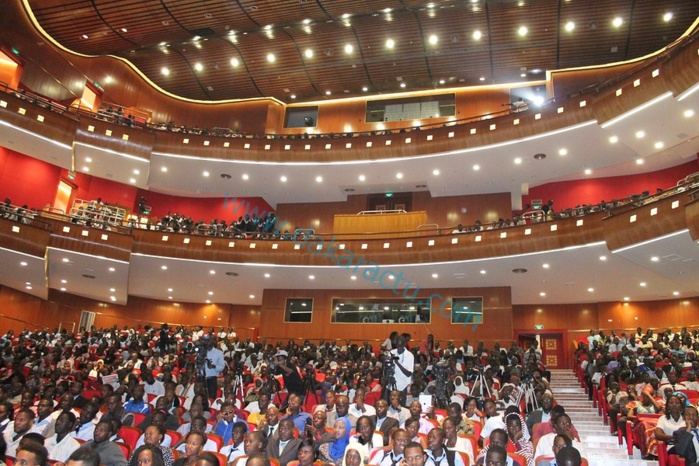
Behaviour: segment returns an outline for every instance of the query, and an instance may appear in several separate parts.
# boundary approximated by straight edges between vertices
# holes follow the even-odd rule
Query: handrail
[[[388,209],[386,210],[374,210],[360,211],[355,215],[374,214],[397,213],[408,213],[403,209]]]

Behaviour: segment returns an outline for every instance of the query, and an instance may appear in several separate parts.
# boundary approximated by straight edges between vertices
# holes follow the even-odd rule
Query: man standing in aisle
[[[207,351],[205,373],[207,390],[209,398],[216,399],[217,393],[217,384],[218,378],[225,366],[225,362],[223,352],[215,346],[215,339],[207,334],[202,337],[206,342]]]
[[[412,353],[406,350],[405,336],[399,335],[395,339],[396,348],[391,350],[390,354],[395,366],[395,372],[394,376],[396,384],[396,388],[401,394],[401,405],[405,405],[407,390],[412,381],[412,377],[414,369],[414,357]]]

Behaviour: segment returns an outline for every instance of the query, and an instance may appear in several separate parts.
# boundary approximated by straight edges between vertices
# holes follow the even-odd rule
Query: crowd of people
[[[441,346],[431,335],[422,342],[412,342],[410,335],[393,332],[379,347],[347,341],[291,342],[241,341],[231,329],[171,328],[164,324],[159,327],[81,330],[76,334],[63,331],[8,332],[0,341],[3,368],[0,372],[0,459],[16,458],[32,453],[38,460],[33,464],[45,466],[47,460],[68,464],[96,454],[104,466],[137,466],[145,460],[165,466],[271,464],[326,464],[336,466],[368,464],[383,466],[461,466],[471,464],[506,464],[533,466],[536,457],[551,464],[579,464],[586,452],[563,406],[556,404],[537,344],[525,350],[512,343],[509,347],[446,343]]]
[[[669,328],[656,334],[651,328],[644,332],[640,327],[634,332],[617,334],[614,330],[609,334],[591,330],[586,342],[580,342],[575,357],[581,374],[587,384],[590,400],[597,391],[606,403],[612,435],[616,435],[618,429],[625,434],[627,422],[639,426],[639,415],[658,414],[650,422],[657,422],[646,427],[637,445],[646,458],[658,458],[658,441],[667,442],[670,453],[676,452],[686,457],[688,465],[695,463],[697,456],[691,437],[697,426],[697,403],[699,399],[699,383],[697,377],[699,362],[696,356],[699,351],[699,330],[689,332],[686,327],[676,332]]]

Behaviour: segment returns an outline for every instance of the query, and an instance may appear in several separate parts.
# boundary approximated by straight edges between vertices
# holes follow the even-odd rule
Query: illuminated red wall
[[[30,208],[42,209],[46,204],[53,204],[57,190],[60,168],[44,162],[21,154],[0,146],[0,195],[2,202],[8,196],[14,205],[26,205]]]
[[[678,166],[655,172],[633,175],[549,183],[529,189],[529,196],[522,196],[523,206],[529,204],[532,199],[540,199],[545,203],[549,200],[554,200],[554,210],[558,211],[584,204],[596,204],[603,200],[621,199],[634,194],[639,194],[646,190],[654,193],[656,188],[667,189],[676,185],[677,181],[692,173],[699,171],[699,163],[695,157],[694,160]]]

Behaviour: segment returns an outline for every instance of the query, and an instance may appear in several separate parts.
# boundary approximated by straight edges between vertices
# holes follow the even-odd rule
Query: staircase
[[[597,414],[597,409],[592,407],[592,403],[571,370],[567,369],[551,370],[551,388],[556,402],[564,407],[572,422],[580,435],[582,444],[584,445],[590,466],[657,466],[657,461],[646,461],[639,459],[629,459],[625,446],[619,446],[616,436],[610,435],[609,427],[603,424],[603,418]]]

